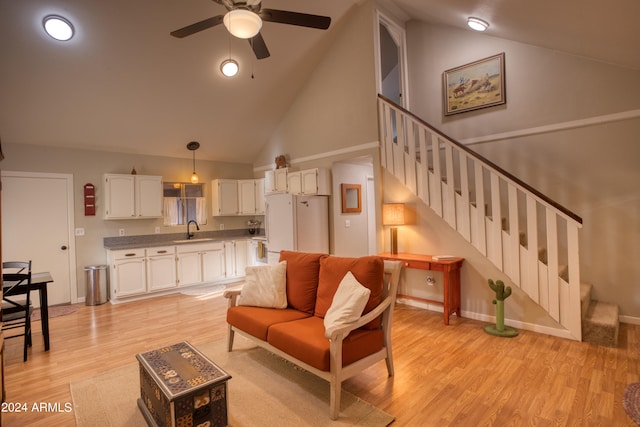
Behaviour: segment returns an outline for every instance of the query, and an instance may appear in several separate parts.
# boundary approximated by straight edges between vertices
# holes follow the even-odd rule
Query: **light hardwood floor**
[[[628,383],[640,381],[639,348],[640,326],[622,324],[619,348],[613,349],[522,331],[518,337],[510,339],[493,337],[482,332],[482,322],[452,317],[451,326],[444,326],[440,314],[398,304],[395,311],[393,337],[396,376],[388,379],[384,361],[345,382],[344,389],[397,417],[394,426],[635,426],[621,405],[624,388]],[[51,319],[51,352],[44,353],[39,323],[34,324],[34,344],[26,363],[22,362],[20,338],[6,341],[5,365],[7,402],[26,403],[30,410],[34,403],[58,403],[61,408],[71,400],[68,383],[123,365],[136,362],[135,354],[170,343],[187,340],[196,346],[207,341],[224,339],[226,332],[225,315],[226,301],[221,297],[207,299],[178,294],[143,301],[117,305],[108,304],[92,307],[81,305],[76,313]],[[74,426],[76,421],[72,412],[29,412],[23,413],[2,413],[2,426]]]

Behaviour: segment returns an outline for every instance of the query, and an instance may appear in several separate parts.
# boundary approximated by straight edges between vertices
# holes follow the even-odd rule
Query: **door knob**
[[[62,247],[61,245],[61,250],[66,250],[67,248],[66,244],[65,246],[64,244]]]

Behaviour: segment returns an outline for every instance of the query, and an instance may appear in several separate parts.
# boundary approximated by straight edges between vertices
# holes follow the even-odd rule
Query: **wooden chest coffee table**
[[[136,355],[139,362],[141,396],[138,400],[138,405],[148,424],[154,426],[188,427],[202,425],[213,427],[228,426],[227,381],[232,377],[187,342],[178,343]]]

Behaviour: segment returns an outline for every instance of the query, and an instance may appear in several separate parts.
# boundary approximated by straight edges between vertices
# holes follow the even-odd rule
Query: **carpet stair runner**
[[[582,340],[586,342],[609,347],[617,347],[618,343],[619,327],[619,307],[615,304],[608,303],[592,299],[592,285],[584,283],[581,286],[582,329]]]

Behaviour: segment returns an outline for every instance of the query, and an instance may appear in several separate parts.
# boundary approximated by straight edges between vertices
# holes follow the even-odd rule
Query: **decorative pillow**
[[[371,290],[359,283],[353,274],[349,270],[340,283],[331,304],[324,317],[325,335],[328,339],[335,329],[354,322],[360,318],[371,294]]]
[[[253,266],[246,267],[246,274],[245,283],[242,288],[238,301],[238,305],[285,309],[287,307],[286,288],[286,279],[287,261],[282,261],[275,265]]]

